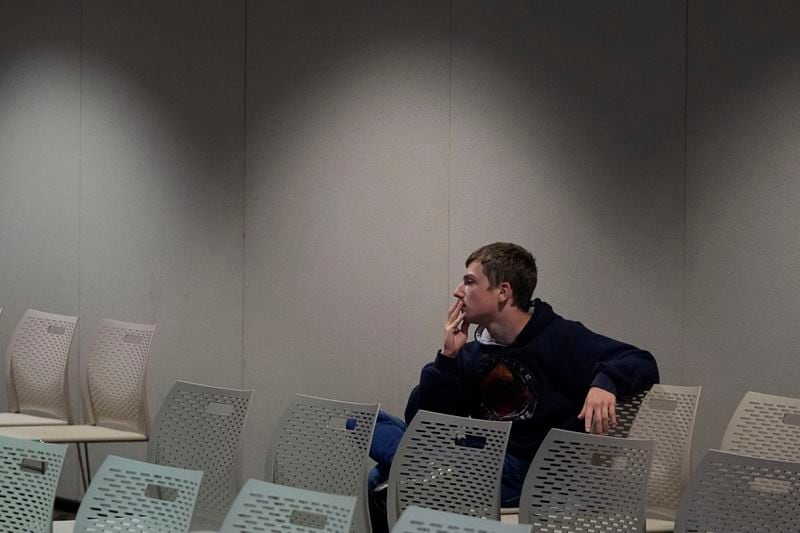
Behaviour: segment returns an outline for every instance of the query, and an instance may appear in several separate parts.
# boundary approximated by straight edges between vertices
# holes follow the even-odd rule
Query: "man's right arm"
[[[437,353],[435,360],[422,368],[420,379],[418,408],[431,411],[462,416],[466,415],[468,410],[465,404],[461,369],[462,363],[460,354],[466,343],[469,323],[464,320],[463,303],[460,299],[455,301],[448,311],[448,316],[444,328],[444,337],[442,349]]]

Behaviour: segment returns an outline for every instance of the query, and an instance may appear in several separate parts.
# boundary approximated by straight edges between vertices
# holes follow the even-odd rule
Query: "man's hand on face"
[[[610,428],[616,427],[617,423],[615,408],[616,406],[616,399],[615,395],[599,387],[591,387],[587,396],[582,410],[578,416],[578,419],[585,420],[585,431],[597,434],[606,434]]]
[[[455,357],[456,355],[466,343],[467,339],[469,324],[464,318],[463,305],[463,301],[458,299],[453,304],[448,311],[448,317],[445,326],[445,331],[443,347],[441,351],[442,355],[449,357]]]

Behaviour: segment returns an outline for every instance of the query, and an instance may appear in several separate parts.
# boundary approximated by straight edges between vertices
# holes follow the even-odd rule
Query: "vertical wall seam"
[[[241,268],[242,276],[242,295],[241,304],[242,308],[241,319],[241,338],[240,351],[241,363],[240,388],[245,389],[245,367],[246,363],[245,346],[245,304],[246,282],[246,198],[247,176],[247,67],[248,45],[248,0],[243,0],[244,10],[243,67],[243,124],[242,141],[243,145],[242,184],[242,264]]]
[[[448,169],[447,173],[448,189],[447,214],[447,261],[445,273],[445,287],[449,289],[449,269],[451,265],[451,252],[452,244],[451,240],[452,190],[452,117],[453,57],[453,15],[454,1],[450,0],[449,7],[448,50]]]
[[[82,264],[81,260],[82,254],[82,187],[83,171],[82,167],[83,137],[83,130],[82,126],[83,112],[82,108],[83,98],[84,26],[85,12],[85,0],[80,0],[79,9],[79,22],[78,26],[79,32],[78,64],[79,86],[79,103],[78,108],[79,112],[78,129],[78,167],[77,232],[77,313],[79,318],[76,330],[78,338],[78,363],[79,367],[83,352],[80,317],[82,316],[81,281]],[[77,476],[73,479],[77,494],[81,494],[82,489]],[[81,414],[83,400],[79,399],[77,410]],[[77,418],[81,419],[82,415]]]
[[[688,149],[689,93],[689,15],[690,11],[689,6],[690,0],[686,0],[685,21],[684,89],[684,118],[683,161],[684,165],[683,172],[683,251],[682,291],[681,312],[681,336],[682,340],[681,353],[681,381],[686,385],[687,338],[686,325],[687,301],[688,261],[688,188],[689,184],[688,173]]]
[[[80,0],[79,25],[79,39],[78,60],[79,88],[79,102],[78,139],[79,143],[78,150],[78,163],[77,190],[78,194],[77,203],[77,309],[78,317],[82,316],[81,285],[81,280],[82,234],[82,180],[83,176],[82,167],[82,142],[83,138],[82,121],[83,115],[82,108],[83,96],[82,92],[83,88],[83,59],[84,19],[84,1]],[[82,344],[80,332],[80,319],[77,326],[78,332],[78,356],[79,362],[82,352]]]

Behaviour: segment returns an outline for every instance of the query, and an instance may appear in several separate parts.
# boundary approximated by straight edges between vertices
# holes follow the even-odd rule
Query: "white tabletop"
[[[30,415],[18,413],[11,413],[5,412],[0,414],[0,427],[19,426],[37,426],[60,425],[67,425],[66,421],[59,419],[44,417]]]

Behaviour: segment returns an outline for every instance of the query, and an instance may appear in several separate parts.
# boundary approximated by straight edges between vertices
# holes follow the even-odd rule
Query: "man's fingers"
[[[464,313],[460,312],[450,319],[447,324],[447,328],[449,333],[453,334],[457,334],[461,329],[463,325]]]
[[[609,408],[610,422],[610,427],[614,429],[617,425],[617,419],[615,409],[615,404],[611,403]]]
[[[448,311],[448,320],[450,320],[456,315],[457,315],[463,306],[463,302],[462,301],[457,299],[451,306]]]
[[[461,300],[455,300],[448,310],[448,318],[451,317],[456,308],[456,307],[460,301]]]

